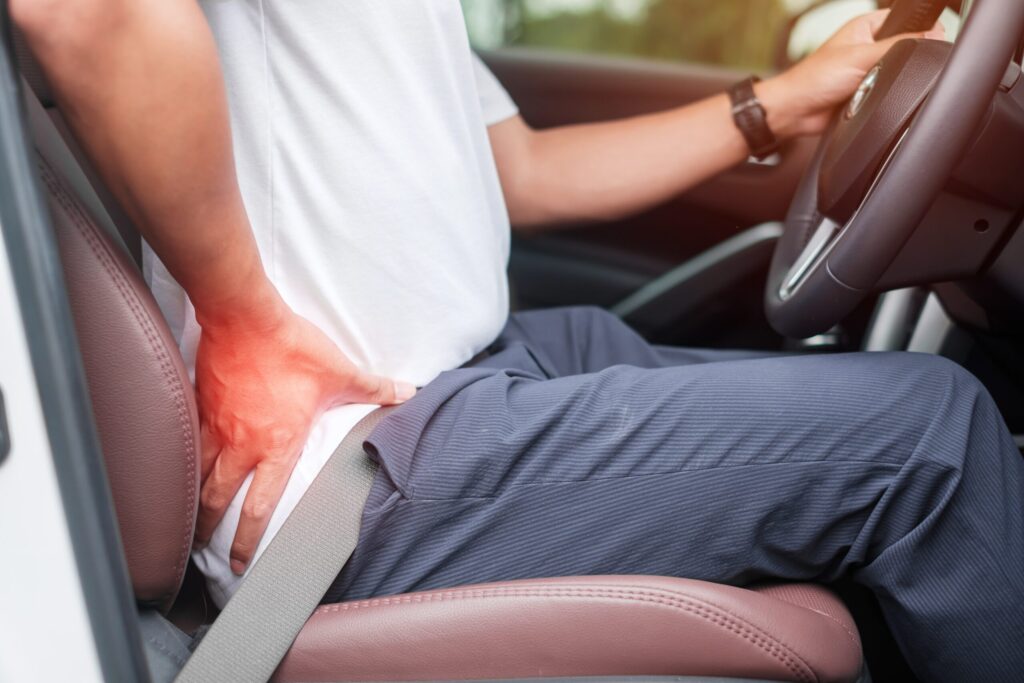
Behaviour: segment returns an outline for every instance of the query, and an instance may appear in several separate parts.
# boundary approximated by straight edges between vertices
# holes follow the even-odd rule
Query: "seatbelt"
[[[304,625],[354,550],[358,539],[362,511],[370,491],[377,466],[365,453],[363,444],[374,428],[393,408],[380,408],[365,416],[345,438],[327,462],[204,637],[178,677],[176,683],[240,682],[249,683],[269,680]]]
[[[80,200],[98,226],[131,258],[131,253],[127,246],[121,233],[59,131],[28,82],[22,76],[22,87],[26,108],[28,123],[34,145],[38,153],[58,174],[69,186],[74,195]]]

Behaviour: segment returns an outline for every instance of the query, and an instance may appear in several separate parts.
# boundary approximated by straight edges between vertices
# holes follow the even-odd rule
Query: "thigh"
[[[642,368],[656,368],[777,356],[771,352],[735,350],[692,349],[651,345],[617,316],[597,307],[569,307],[520,312],[512,316],[493,348],[497,353],[515,343],[525,344],[548,378],[599,372],[615,365],[629,365]],[[499,358],[483,362],[487,366],[498,367],[503,361]]]
[[[368,513],[359,547],[329,598],[352,598],[484,581],[573,574],[622,573],[662,574],[736,583],[762,578],[817,579],[834,577],[862,559],[866,541],[859,536],[874,507],[917,444],[916,433],[933,418],[929,406],[949,400],[946,367],[903,354],[852,354],[839,356],[756,359],[649,370],[625,366],[550,380],[504,372],[461,371],[462,388],[433,399],[429,387],[383,423],[370,440],[395,485],[390,497]],[[873,543],[889,543],[882,530]]]

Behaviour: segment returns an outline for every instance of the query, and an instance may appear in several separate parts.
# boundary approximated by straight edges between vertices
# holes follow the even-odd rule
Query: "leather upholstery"
[[[836,597],[823,588],[809,585],[775,586],[749,590],[684,579],[632,576],[601,576],[530,580],[463,587],[323,606],[309,620],[276,674],[277,681],[412,680],[607,675],[699,675],[794,681],[856,681],[861,671],[861,646],[852,618]],[[193,534],[198,495],[198,423],[192,387],[175,343],[136,267],[91,220],[44,160],[40,167],[58,240],[73,315],[135,595],[139,601],[166,609],[173,602],[184,573]]]
[[[691,580],[646,576],[597,576],[518,581],[479,585],[322,606],[312,616],[274,677],[279,683],[305,681],[442,680],[531,677],[641,675],[698,675],[791,681],[854,682],[861,672],[861,644],[851,617],[833,593],[814,585],[795,585],[749,590]]]
[[[173,338],[137,268],[101,229],[96,226],[45,162],[39,163],[59,246],[70,303],[128,566],[136,597],[141,603],[168,608],[176,595],[187,565],[198,501],[198,417],[189,379]]]

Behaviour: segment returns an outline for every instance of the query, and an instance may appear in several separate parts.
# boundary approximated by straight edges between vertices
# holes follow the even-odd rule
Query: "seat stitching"
[[[40,160],[40,166],[44,180],[65,213],[70,218],[118,289],[133,315],[142,328],[146,339],[159,362],[166,386],[170,391],[178,413],[179,421],[185,437],[187,475],[194,480],[195,468],[194,437],[183,393],[178,385],[173,367],[150,317],[143,309],[138,297],[128,284],[124,275],[116,266],[112,256],[95,234],[90,219],[84,216],[68,195],[44,160]],[[179,574],[183,571],[190,544],[190,535],[186,529],[175,570]],[[190,509],[194,506],[195,498],[194,487],[188,487],[187,502]],[[170,591],[161,597],[168,598],[174,593]]]
[[[745,639],[784,665],[801,681],[812,681],[817,679],[811,666],[783,642],[742,618],[714,605],[705,604],[671,591],[639,590],[623,590],[616,587],[570,587],[555,588],[536,587],[530,588],[503,588],[458,590],[388,597],[322,606],[315,611],[319,614],[334,613],[361,609],[438,601],[480,598],[513,597],[589,597],[653,603],[693,614],[728,631]]]
[[[798,607],[826,617],[840,625],[847,634],[851,637],[849,641],[859,649],[861,647],[860,640],[860,636],[853,632],[841,621],[835,616],[823,611],[799,603],[792,600],[785,600],[769,593],[762,593],[758,591],[749,591],[752,593]],[[719,605],[708,602],[713,606],[741,620],[743,617]],[[634,588],[642,590],[646,590],[644,586],[628,585],[621,585],[613,588]],[[671,589],[663,588],[656,590],[663,591],[677,595],[686,595]],[[775,639],[787,647],[792,647],[784,641],[780,639]]]
[[[783,664],[801,680],[813,680],[813,673],[809,679],[807,672],[801,669],[800,664],[809,671],[810,667],[783,643],[750,623],[715,607],[698,604],[682,598],[660,596],[655,593],[612,589],[573,588],[552,590],[535,588],[531,589],[493,589],[425,594],[378,599],[356,603],[345,603],[324,606],[318,609],[318,613],[336,612],[381,606],[473,598],[510,597],[577,597],[581,596],[653,603],[693,614],[744,638]]]
[[[122,297],[128,305],[133,316],[143,329],[144,335],[159,363],[167,388],[170,392],[176,408],[185,443],[187,476],[191,482],[195,477],[195,456],[194,437],[183,391],[176,380],[176,373],[157,331],[134,291],[129,286],[123,273],[117,268],[113,258],[105,246],[96,236],[90,219],[85,216],[70,197],[45,160],[40,157],[39,164],[42,178],[62,209],[86,241],[90,248],[114,283]],[[186,528],[175,569],[178,576],[182,574],[191,544],[191,535]],[[186,501],[190,510],[195,506],[195,486],[188,486]],[[174,592],[173,588],[161,596],[162,600],[170,599]]]
[[[849,637],[852,644],[861,647],[859,635],[850,630],[844,622],[833,615],[821,610],[770,594],[766,596],[810,611],[820,615],[838,624]]]

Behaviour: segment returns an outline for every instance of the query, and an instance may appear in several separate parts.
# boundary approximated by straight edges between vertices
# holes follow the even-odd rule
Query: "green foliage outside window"
[[[779,38],[791,13],[789,7],[802,4],[793,0],[463,0],[471,35],[476,40],[489,31],[484,47],[509,46],[526,46],[569,50],[589,53],[634,56],[666,60],[713,64],[765,71],[772,68]]]

